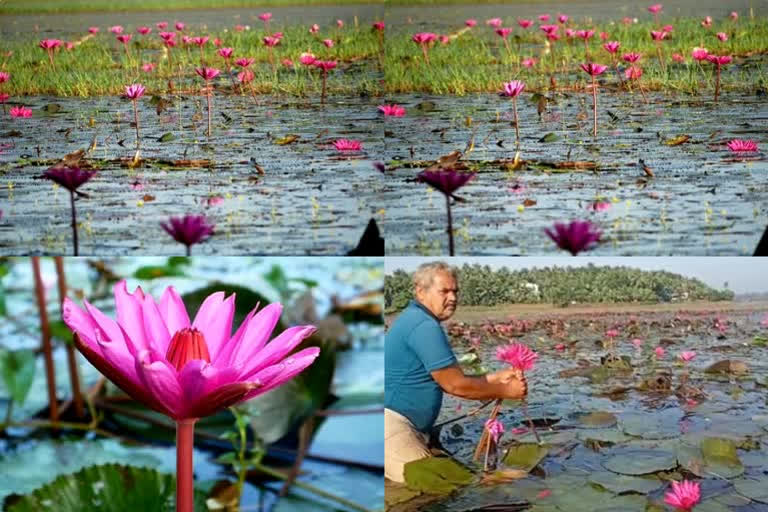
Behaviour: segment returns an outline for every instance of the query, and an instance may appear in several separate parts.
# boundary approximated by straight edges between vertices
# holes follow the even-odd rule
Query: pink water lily
[[[583,71],[589,74],[592,78],[593,106],[593,118],[594,122],[593,129],[593,136],[597,136],[597,91],[598,87],[596,77],[603,73],[607,68],[607,66],[590,62],[580,64]]]
[[[659,346],[658,346],[654,349],[654,353],[657,358],[662,358],[665,354],[665,350],[663,347]]]
[[[356,140],[348,139],[337,139],[333,144],[335,148],[339,151],[359,151],[362,149],[362,145],[360,141]]]
[[[508,364],[514,368],[523,371],[528,371],[532,369],[539,355],[526,345],[521,343],[513,343],[508,345],[496,348],[496,358]]]
[[[709,54],[707,48],[695,47],[692,51],[692,58],[700,62],[704,60],[707,60],[707,58]]]
[[[521,28],[526,29],[532,26],[533,25],[533,21],[528,19],[518,19],[518,24]]]
[[[504,432],[504,427],[502,422],[496,419],[490,419],[485,422],[485,427],[488,431],[495,444],[498,444],[499,439]]]
[[[64,299],[62,318],[73,332],[75,344],[87,360],[132,398],[175,420],[177,425],[177,511],[193,511],[192,449],[195,422],[199,419],[261,394],[285,383],[309,366],[319,354],[319,348],[311,347],[289,355],[301,342],[316,330],[310,325],[291,327],[268,343],[269,338],[281,315],[282,307],[279,303],[271,304],[258,311],[255,307],[233,335],[232,331],[236,296],[225,297],[225,292],[216,292],[205,298],[192,322],[178,292],[172,287],[167,288],[158,302],[138,288],[132,294],[123,279],[114,286],[117,319],[113,320],[84,299],[84,310],[68,298]]]
[[[727,143],[727,147],[733,152],[740,153],[749,153],[758,151],[758,146],[756,142],[752,140],[733,139]]]
[[[514,80],[503,84],[503,90],[501,94],[504,96],[511,97],[513,102],[513,122],[515,127],[516,139],[516,144],[520,144],[518,115],[516,103],[517,97],[521,94],[525,87],[525,83],[518,80]]]
[[[396,104],[386,104],[378,106],[378,110],[386,117],[402,117],[406,114],[406,109]]]
[[[693,508],[700,500],[700,483],[684,480],[680,482],[674,481],[671,484],[671,490],[666,493],[664,499],[665,503],[675,507],[682,512],[690,512]]]
[[[692,360],[696,357],[696,352],[694,351],[684,351],[680,353],[678,357],[684,362],[688,362]]]
[[[602,234],[598,227],[588,221],[581,221],[575,220],[567,224],[556,222],[553,229],[549,228],[545,229],[545,233],[557,244],[560,249],[566,250],[574,256],[583,251],[589,250],[599,243]]]
[[[477,20],[475,19],[468,19],[464,22],[466,26],[471,28],[477,25]]]

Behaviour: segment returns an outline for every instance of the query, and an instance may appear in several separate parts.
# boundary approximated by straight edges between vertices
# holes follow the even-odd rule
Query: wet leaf
[[[159,143],[160,142],[163,143],[172,141],[176,139],[176,136],[171,132],[167,132],[161,136],[157,139]]]
[[[47,113],[52,114],[58,113],[61,109],[61,105],[57,103],[50,103],[41,109]]]
[[[415,108],[422,111],[427,112],[433,111],[436,107],[436,103],[432,101],[422,101],[415,106]]]
[[[409,488],[405,485],[387,480],[385,484],[386,485],[385,492],[385,503],[388,507],[411,500],[413,498],[421,494],[421,492]]]
[[[411,489],[433,494],[449,494],[461,486],[467,485],[474,480],[474,475],[454,460],[446,457],[430,457],[410,462],[405,464],[404,473],[406,485]]]
[[[547,454],[549,450],[548,446],[535,443],[525,443],[513,445],[509,448],[506,453],[503,460],[504,464],[511,467],[529,471],[536,467]]]
[[[668,410],[648,413],[622,413],[619,417],[619,426],[627,434],[648,439],[667,439],[676,437],[680,435],[680,431],[679,422],[682,418],[683,414],[681,410],[677,409]]]
[[[759,475],[755,476],[740,478],[733,481],[733,484],[736,490],[741,494],[751,499],[759,502],[768,504],[768,475]]]
[[[544,135],[541,139],[540,137],[539,142],[546,143],[555,142],[561,139],[560,138],[557,134],[556,134],[551,132]]]
[[[526,207],[531,207],[537,204],[537,201],[533,199],[526,199],[523,201],[523,205]]]
[[[287,145],[292,143],[296,141],[301,137],[297,135],[290,134],[285,136],[275,139],[274,143],[278,145]]]
[[[110,464],[97,466],[90,466],[74,474],[60,476],[52,482],[19,499],[8,498],[14,504],[7,508],[8,512],[38,512],[42,510],[50,510],[53,503],[57,512],[123,512],[127,510],[160,511],[174,511],[175,479],[173,475],[160,473],[152,469]],[[198,491],[195,494],[195,511],[205,511],[204,494]]]
[[[744,468],[738,455],[734,442],[728,439],[711,437],[713,438],[706,438],[701,441],[700,448],[706,465],[705,472],[713,472],[722,477],[729,478],[739,475],[744,472]]]
[[[691,139],[690,135],[682,134],[675,137],[664,140],[664,144],[668,146],[676,146],[687,142]]]
[[[735,360],[723,360],[712,364],[705,371],[705,373],[716,374],[720,373],[725,374],[743,375],[749,373],[749,368],[746,362]]]
[[[598,411],[587,414],[581,417],[580,422],[586,426],[597,427],[610,427],[616,425],[617,419],[614,413]]]
[[[29,391],[33,381],[36,367],[35,354],[34,350],[4,350],[0,352],[0,373],[6,388],[14,402],[18,404],[23,404]]]
[[[591,483],[596,484],[612,492],[619,494],[629,492],[633,492],[641,494],[648,494],[663,486],[665,484],[655,476],[638,477],[636,476],[623,475],[608,471],[595,472],[590,474],[589,479]]]
[[[610,457],[602,463],[603,467],[615,473],[626,475],[641,475],[670,470],[677,466],[677,459],[676,455],[668,451],[649,449],[622,449],[617,453]]]

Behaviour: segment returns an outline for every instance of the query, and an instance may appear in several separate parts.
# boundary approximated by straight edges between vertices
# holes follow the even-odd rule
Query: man
[[[429,434],[440,411],[443,392],[467,399],[483,400],[494,399],[521,399],[527,395],[527,382],[520,372],[509,369],[478,377],[464,376],[440,323],[450,318],[456,310],[459,290],[455,270],[444,262],[433,262],[421,265],[412,276],[415,298],[397,318],[387,332],[385,340],[385,477],[397,482],[404,482],[404,465],[408,462],[430,456],[428,445]]]

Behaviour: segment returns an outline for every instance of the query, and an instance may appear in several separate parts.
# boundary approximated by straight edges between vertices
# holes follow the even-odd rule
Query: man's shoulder
[[[407,328],[408,330],[412,330],[429,326],[440,328],[440,324],[435,318],[424,311],[418,306],[411,303],[401,313],[395,320],[392,325],[392,329],[399,328]]]

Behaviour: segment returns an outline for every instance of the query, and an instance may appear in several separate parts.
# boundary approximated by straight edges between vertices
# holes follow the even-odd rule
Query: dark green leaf
[[[539,142],[548,143],[558,141],[560,138],[557,134],[549,132],[541,138],[540,137]]]
[[[158,138],[158,142],[159,142],[163,143],[172,141],[176,139],[175,135],[171,132],[167,132]]]
[[[51,333],[53,337],[62,341],[69,344],[73,342],[73,338],[71,329],[61,320],[56,320],[50,323],[50,327]]]
[[[405,484],[411,489],[433,494],[449,494],[461,486],[470,484],[474,479],[473,474],[453,459],[445,457],[430,457],[406,463],[404,469]]]
[[[0,355],[0,370],[5,386],[8,390],[11,397],[16,404],[23,404],[29,391],[33,381],[36,367],[35,354],[33,350],[17,350],[13,351],[3,351]]]

